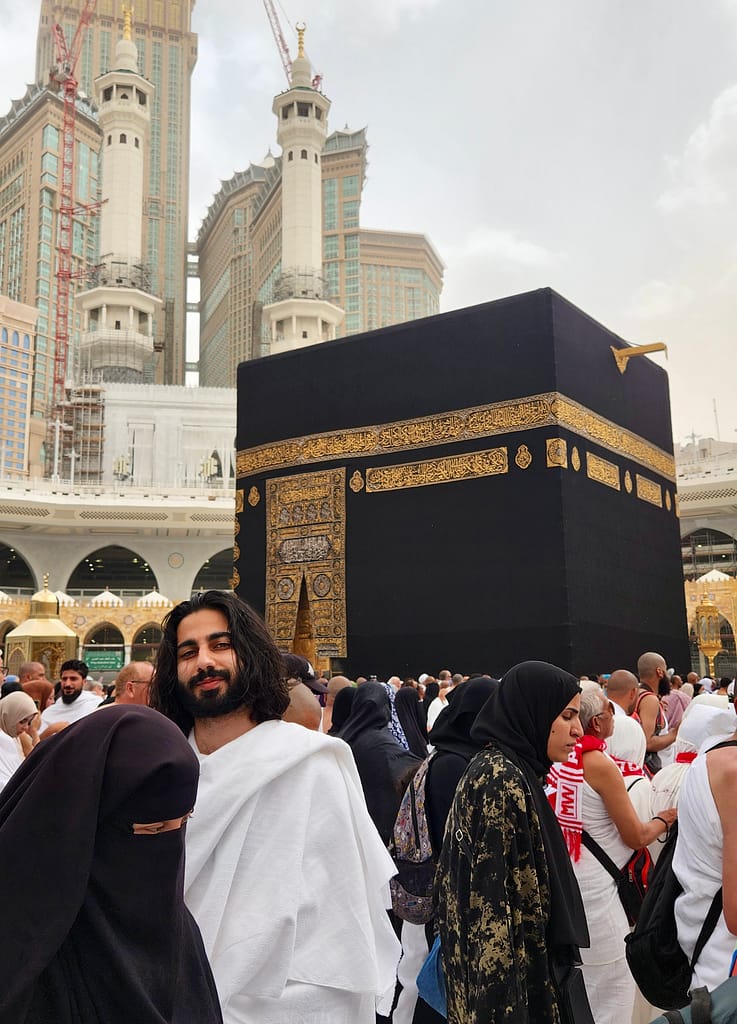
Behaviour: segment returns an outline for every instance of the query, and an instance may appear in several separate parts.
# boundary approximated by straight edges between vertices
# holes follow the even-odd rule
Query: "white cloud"
[[[510,264],[520,267],[547,267],[559,262],[561,257],[536,243],[521,237],[513,230],[485,227],[474,228],[459,246],[444,246],[443,252],[447,260],[486,260],[501,264]]]
[[[651,320],[670,316],[687,307],[693,299],[693,294],[691,288],[672,282],[668,282],[661,280],[652,280],[639,287],[635,292],[626,311],[628,316],[641,320]]]
[[[707,120],[697,127],[688,140],[682,156],[668,161],[673,184],[657,200],[658,207],[665,212],[673,212],[689,207],[723,206],[734,193],[734,168],[737,161],[737,84],[726,88],[713,102]]]

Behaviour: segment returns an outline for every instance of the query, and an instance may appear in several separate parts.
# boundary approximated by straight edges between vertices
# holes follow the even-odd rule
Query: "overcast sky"
[[[284,0],[279,12],[289,44],[296,49],[290,23],[307,22],[306,47],[331,102],[330,129],[368,127],[369,167],[362,207],[362,227],[426,232],[446,265],[443,311],[548,285],[633,344],[666,341],[670,358],[654,357],[670,374],[674,437],[716,435],[715,403],[722,440],[737,442],[737,0],[461,0]],[[277,148],[271,101],[286,83],[261,0],[197,0],[192,21],[199,36],[199,58],[193,79],[192,165],[190,234],[193,239],[218,183]],[[38,5],[30,0],[0,0],[3,59],[0,68],[0,114],[33,76]]]

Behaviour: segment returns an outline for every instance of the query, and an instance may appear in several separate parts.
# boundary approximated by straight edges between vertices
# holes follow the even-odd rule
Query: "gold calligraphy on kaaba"
[[[235,513],[238,514],[242,512],[244,508],[244,489],[237,489],[235,496]]]
[[[541,427],[561,426],[611,452],[626,457],[652,472],[675,481],[675,467],[672,455],[633,433],[617,425],[561,394],[550,393],[386,424],[323,433],[303,438],[293,438],[239,451],[237,457],[237,473],[239,480],[260,472],[287,467],[295,467],[332,459],[355,458],[423,448]]]
[[[546,461],[548,469],[556,467],[564,468],[568,468],[568,462],[567,443],[565,439],[559,438],[548,438],[546,441]]]
[[[346,656],[345,552],[345,468],[269,479],[266,483],[266,620],[278,646],[284,650],[293,649],[296,629],[309,626],[318,656]]]
[[[620,490],[620,483],[619,468],[614,464],[605,460],[590,452],[586,452],[586,461],[587,475],[591,479],[617,490]]]
[[[654,505],[662,508],[663,504],[662,489],[657,483],[637,473],[635,480],[637,497]]]
[[[507,448],[501,447],[482,451],[406,464],[371,468],[366,469],[366,492],[370,493],[460,481],[472,478],[508,473]]]

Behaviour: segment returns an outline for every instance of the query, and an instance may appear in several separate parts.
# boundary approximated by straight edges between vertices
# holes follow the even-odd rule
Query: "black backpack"
[[[714,929],[722,911],[722,888],[716,893],[696,942],[692,959],[688,959],[678,943],[674,907],[677,897],[684,891],[673,871],[672,864],[677,838],[677,824],[673,824],[656,866],[650,875],[649,883],[634,930],[625,937],[627,962],[634,979],[645,998],[652,1004],[667,1010],[676,1010],[688,1005],[693,969]]]

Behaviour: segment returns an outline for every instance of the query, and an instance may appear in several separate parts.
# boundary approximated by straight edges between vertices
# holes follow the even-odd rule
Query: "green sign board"
[[[124,655],[123,651],[111,650],[95,650],[85,649],[83,659],[91,671],[117,671],[123,667],[124,659]]]

